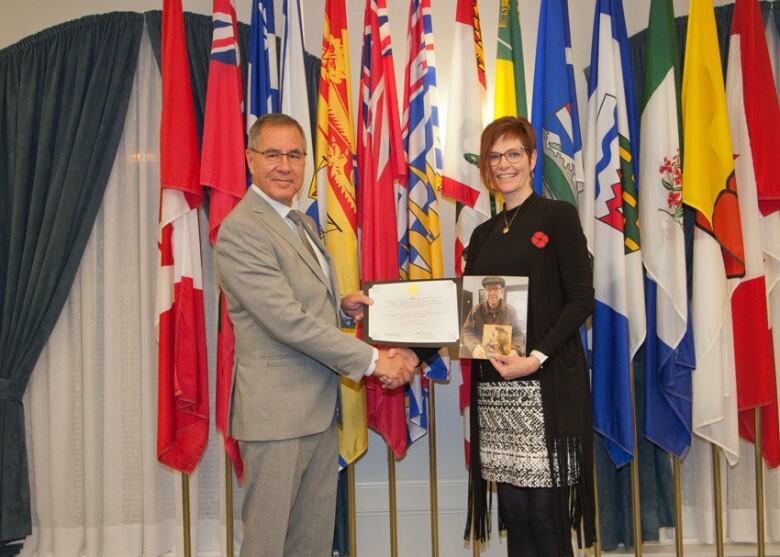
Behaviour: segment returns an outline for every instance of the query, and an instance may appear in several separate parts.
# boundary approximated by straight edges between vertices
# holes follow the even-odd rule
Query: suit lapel
[[[259,195],[255,192],[249,192],[248,196],[253,210],[258,214],[260,218],[267,226],[270,232],[293,248],[309,267],[319,280],[324,283],[335,301],[336,297],[331,278],[326,277],[320,264],[302,244],[298,238],[292,235],[296,234],[279,214]],[[332,271],[333,267],[327,252],[319,239],[316,235],[312,235],[318,247],[325,256]]]

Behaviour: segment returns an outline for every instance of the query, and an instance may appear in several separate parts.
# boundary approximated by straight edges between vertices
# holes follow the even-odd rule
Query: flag
[[[684,203],[696,210],[696,225],[694,231],[692,300],[691,313],[696,351],[697,368],[693,375],[693,431],[702,438],[721,447],[729,463],[734,465],[739,457],[736,384],[732,319],[728,278],[745,275],[744,258],[725,93],[712,3],[708,0],[690,0],[682,91],[683,150],[684,158],[682,179]]]
[[[644,433],[647,438],[665,450],[682,459],[691,443],[691,421],[692,373],[695,362],[693,335],[688,316],[688,305],[683,217],[681,163],[680,159],[678,94],[679,88],[679,70],[672,0],[652,0],[648,29],[648,43],[641,120],[639,180],[642,186],[639,196],[639,215],[642,226],[642,257],[646,269],[645,292],[647,320],[644,372]]]
[[[161,171],[159,261],[155,309],[158,344],[158,407],[157,458],[161,463],[188,474],[193,472],[206,447],[209,427],[208,382],[198,211],[203,195],[199,180],[199,152],[184,30],[181,0],[164,0],[162,35],[162,72],[163,94],[160,145],[160,166]]]
[[[572,59],[567,0],[542,0],[540,14],[535,64],[532,115],[532,123],[537,135],[537,147],[539,154],[533,177],[534,189],[538,194],[551,198],[565,200],[577,206],[578,191],[583,181],[582,150]],[[592,248],[590,237],[588,237],[588,248]],[[581,218],[584,225],[588,220]]]
[[[274,0],[253,0],[252,5],[248,61],[246,126],[248,131],[254,122],[260,115],[279,111],[279,74],[277,58],[277,47],[275,29]]]
[[[775,89],[780,97],[780,38],[777,27],[775,23],[774,17],[770,16],[766,18],[765,33],[773,75],[775,82]]]
[[[400,276],[415,280],[439,278],[443,276],[443,260],[440,230],[438,192],[441,186],[442,158],[439,130],[436,66],[430,0],[410,0],[408,30],[408,56],[405,73],[402,128],[405,158],[408,165],[407,187],[399,193],[399,207],[406,212],[399,240]],[[449,379],[449,359],[441,355],[436,355],[422,365],[422,373],[415,375],[406,388],[406,412],[410,441],[416,441],[428,431],[428,397],[431,381],[445,381]]]
[[[589,81],[589,93],[585,150],[585,194],[594,198],[592,228],[595,298],[592,339],[592,385],[594,428],[603,435],[606,449],[617,468],[633,461],[634,445],[633,411],[630,367],[633,357],[645,338],[645,320],[636,187],[638,135],[630,54],[621,0],[598,0],[595,12]]]
[[[240,56],[237,39],[237,22],[235,9],[231,0],[215,0],[213,4],[213,29],[204,120],[200,183],[211,187],[209,210],[209,239],[213,246],[216,242],[220,224],[246,192],[246,176],[242,106],[242,80],[240,66]],[[235,340],[225,298],[219,290],[219,305],[217,351],[216,408],[215,414],[216,428],[222,433],[225,449],[232,461],[238,478],[243,478],[243,466],[237,441],[228,435],[229,425],[228,407],[232,385]]]
[[[463,252],[467,247],[473,230],[490,217],[490,199],[487,189],[481,182],[478,165],[480,138],[483,127],[482,117],[486,94],[485,65],[477,0],[457,0],[455,31],[455,44],[453,50],[452,92],[448,109],[447,138],[445,146],[442,185],[442,194],[456,200],[455,268],[457,275],[462,275],[464,267]],[[461,360],[460,407],[464,422],[464,447],[468,466],[470,432],[469,425],[470,360]]]
[[[300,8],[300,0],[285,0],[283,6],[284,25],[280,80],[281,112],[294,118],[305,130],[309,130],[311,124],[305,66],[305,57],[303,15]],[[313,178],[314,170],[314,154],[311,137],[307,132],[304,138],[307,156],[305,162],[303,183],[304,187],[296,199],[297,208],[312,218],[319,229],[322,222],[318,197]],[[324,211],[324,202],[321,207]]]
[[[451,82],[452,90],[448,111],[447,140],[445,147],[442,186],[442,193],[456,201],[455,269],[459,276],[463,271],[463,253],[475,228],[490,217],[490,200],[487,190],[480,180],[478,161],[481,134],[483,127],[482,113],[485,101],[485,67],[477,0],[458,0],[456,10],[455,33]]]
[[[518,116],[527,117],[527,107],[525,77],[521,32],[517,0],[500,0],[500,6],[495,77],[495,89],[494,118],[505,116]]]
[[[359,289],[359,279],[357,234],[357,215],[355,195],[355,144],[349,80],[349,61],[347,25],[344,0],[326,0],[325,11],[315,146],[315,177],[318,188],[326,189],[327,216],[321,224],[324,230],[325,242],[337,274],[340,292],[348,294]],[[343,378],[341,385],[342,422],[339,431],[341,465],[348,465],[358,459],[367,449],[366,409],[364,387]]]
[[[396,92],[389,23],[385,0],[365,0],[361,80],[359,88],[360,107],[359,111],[357,156],[359,184],[357,189],[358,209],[358,222],[361,234],[361,275],[363,282],[395,280],[399,278],[398,246],[396,238],[396,192],[406,180],[406,174]],[[397,459],[406,453],[408,435],[406,427],[403,387],[386,391],[375,377],[367,377],[366,382],[366,398],[368,425],[382,436]]]
[[[765,193],[767,214],[780,208],[776,202],[780,201],[780,172],[775,141],[780,128],[780,110],[775,96],[766,94],[774,86],[758,0],[736,0],[732,20],[727,76],[727,102],[736,173],[745,261],[745,276],[739,279],[732,295],[733,326],[740,436],[750,441],[755,442],[755,410],[760,408],[763,457],[771,468],[780,465],[780,442],[775,371],[772,348],[772,339],[768,318],[761,231],[761,192]]]

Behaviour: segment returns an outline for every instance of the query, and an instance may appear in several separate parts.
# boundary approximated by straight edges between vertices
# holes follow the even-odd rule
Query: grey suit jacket
[[[297,235],[262,197],[250,190],[221,224],[215,251],[215,263],[218,279],[225,295],[235,335],[235,360],[229,410],[230,434],[238,440],[255,441],[288,439],[322,432],[331,424],[336,406],[340,374],[358,382],[372,361],[373,351],[369,345],[339,330],[339,294],[333,265],[323,245],[317,241],[331,268],[331,276],[327,277],[318,263],[301,243]]]

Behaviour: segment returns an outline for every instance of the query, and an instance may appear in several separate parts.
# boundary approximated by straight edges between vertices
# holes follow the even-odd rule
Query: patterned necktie
[[[319,264],[319,261],[308,237],[303,221],[303,215],[300,211],[292,209],[288,212],[287,217],[294,224],[300,239],[303,244],[307,249],[317,263]]]

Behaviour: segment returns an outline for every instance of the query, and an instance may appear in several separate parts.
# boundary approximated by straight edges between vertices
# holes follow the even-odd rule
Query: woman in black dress
[[[591,264],[576,208],[568,203],[538,197],[532,189],[532,173],[537,161],[536,137],[531,124],[525,118],[505,117],[490,123],[481,134],[480,171],[482,180],[490,190],[501,193],[505,202],[504,210],[474,230],[468,246],[465,275],[529,276],[527,347],[529,354],[498,356],[490,360],[473,360],[471,399],[471,443],[469,491],[469,509],[466,536],[484,540],[489,536],[488,480],[497,483],[500,525],[508,530],[508,556],[572,556],[571,529],[575,529],[586,547],[594,542],[593,458],[589,377],[578,329],[593,311],[594,297]]]

